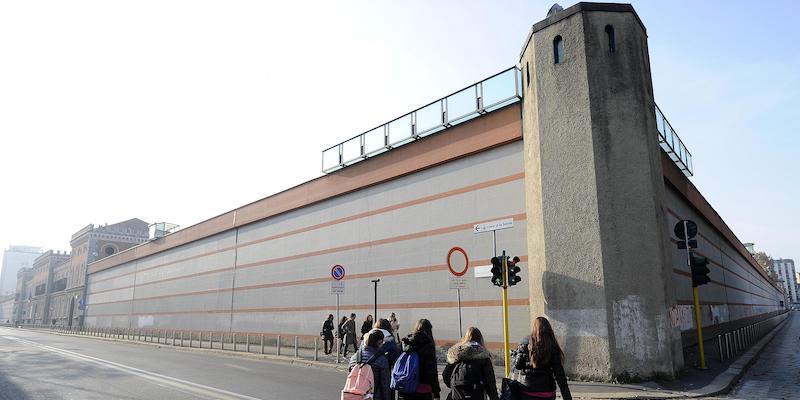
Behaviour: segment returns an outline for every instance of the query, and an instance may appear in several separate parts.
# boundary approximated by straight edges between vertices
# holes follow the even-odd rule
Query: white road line
[[[12,336],[3,336],[3,338],[16,341],[45,350],[53,352],[65,357],[99,365],[134,375],[157,383],[162,385],[169,386],[192,393],[216,399],[227,400],[260,400],[260,399],[208,386],[195,383],[172,377],[148,371],[118,363],[46,345]]]

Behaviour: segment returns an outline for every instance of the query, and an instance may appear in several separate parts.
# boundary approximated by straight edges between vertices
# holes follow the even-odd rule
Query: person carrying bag
[[[523,338],[514,354],[513,367],[520,374],[517,382],[503,379],[503,400],[556,400],[556,383],[560,390],[563,400],[572,400],[565,373],[562,365],[564,354],[557,341],[549,321],[543,317],[538,317],[533,322],[531,335]]]
[[[463,339],[458,343],[450,348],[447,353],[447,363],[442,374],[445,385],[452,389],[447,400],[484,400],[488,394],[489,400],[499,400],[497,390],[491,354],[484,346],[483,336],[478,328],[469,326]]]

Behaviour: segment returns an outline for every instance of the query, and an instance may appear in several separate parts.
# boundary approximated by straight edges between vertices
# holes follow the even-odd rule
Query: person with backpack
[[[521,392],[520,394],[521,400],[555,400],[557,383],[563,400],[572,400],[563,366],[564,354],[557,341],[549,321],[543,317],[538,317],[533,321],[531,334],[522,339],[515,353],[513,363],[514,369],[520,373]]]
[[[356,328],[356,314],[351,312],[350,318],[343,324],[343,328],[345,335],[344,339],[344,343],[343,356],[347,356],[348,349],[352,344],[353,351],[357,351]]]
[[[333,348],[333,332],[334,328],[333,325],[334,319],[333,314],[330,314],[324,322],[320,334],[323,340],[324,344],[324,354],[328,355],[332,352]]]
[[[499,400],[491,354],[485,347],[483,337],[479,329],[475,327],[469,327],[461,341],[449,349],[447,353],[447,363],[442,374],[445,385],[452,389],[448,399],[457,400],[469,399],[484,400],[487,395],[490,400]]]
[[[426,319],[420,319],[416,325],[414,332],[401,340],[405,346],[404,352],[396,362],[392,374],[392,389],[397,390],[399,400],[421,400],[440,399],[441,390],[439,386],[435,343],[432,331],[432,324]]]
[[[372,329],[367,334],[377,331],[381,331],[384,336],[383,344],[381,350],[386,356],[391,368],[399,357],[402,351],[391,332],[390,327],[391,329],[390,322],[386,319],[380,319],[375,322]],[[362,343],[362,349],[366,343]]]
[[[364,340],[365,345],[354,354],[350,360],[350,371],[341,396],[342,400],[370,399],[377,400],[389,400],[390,372],[389,364],[384,354],[380,349],[383,343],[384,335],[381,330],[375,330],[366,335]]]
[[[337,328],[337,336],[339,340],[339,348],[338,350],[339,354],[343,354],[344,342],[345,334],[344,329],[344,325],[347,321],[347,317],[343,316],[339,322]]]

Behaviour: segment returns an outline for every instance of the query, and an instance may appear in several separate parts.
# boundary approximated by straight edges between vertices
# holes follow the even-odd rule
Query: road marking
[[[12,336],[3,336],[3,338],[15,341],[42,349],[50,351],[65,357],[99,365],[134,375],[157,383],[161,385],[170,386],[174,388],[214,399],[229,400],[262,400],[257,398],[187,381],[180,379],[148,371],[122,364],[62,349],[46,345]]]
[[[225,363],[223,365],[228,367],[245,371],[251,371],[250,368],[245,367],[232,364]]]

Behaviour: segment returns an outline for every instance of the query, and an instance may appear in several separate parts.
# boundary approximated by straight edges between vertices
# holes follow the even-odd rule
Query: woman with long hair
[[[452,390],[448,399],[458,400],[467,399],[485,399],[487,395],[490,400],[499,400],[491,354],[485,347],[482,334],[477,327],[469,327],[461,341],[450,348],[447,353],[447,362],[442,375],[444,383]]]
[[[435,343],[434,337],[432,331],[432,324],[426,319],[420,319],[416,325],[413,333],[407,337],[402,339],[406,352],[416,352],[419,358],[419,383],[417,387],[416,392],[412,393],[398,391],[398,400],[422,400],[439,399],[441,390],[439,385]]]
[[[343,316],[339,322],[337,328],[337,336],[339,340],[339,347],[338,352],[341,354],[343,351],[345,345],[344,344],[345,333],[344,330],[344,325],[347,321],[347,316]]]
[[[372,315],[367,315],[364,320],[361,327],[361,339],[363,342],[364,336],[364,335],[372,329],[373,323],[373,319]]]
[[[514,368],[520,372],[521,394],[521,399],[540,400],[556,400],[556,383],[559,387],[563,400],[572,400],[563,366],[564,354],[556,338],[553,330],[548,320],[543,317],[538,317],[533,321],[531,334],[522,339],[516,352],[514,363]]]
[[[327,355],[331,353],[333,349],[333,341],[334,337],[333,334],[334,328],[333,324],[334,320],[334,316],[330,313],[323,324],[320,334],[323,339],[324,345],[324,353]]]

